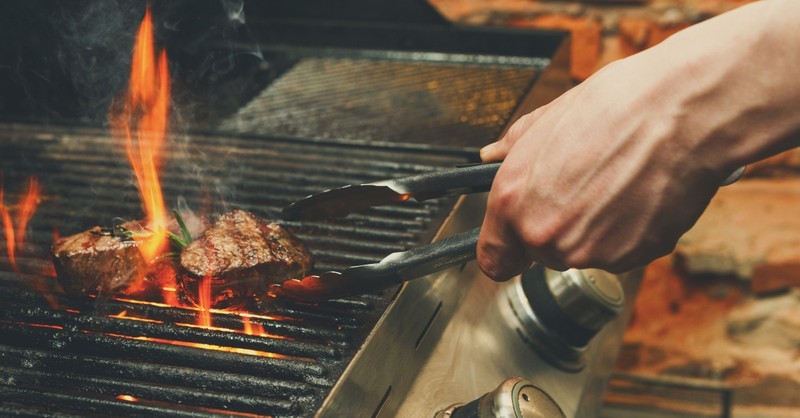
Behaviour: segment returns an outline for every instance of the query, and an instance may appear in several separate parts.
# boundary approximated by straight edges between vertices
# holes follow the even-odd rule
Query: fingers
[[[527,246],[522,242],[510,228],[503,228],[499,232],[493,224],[487,225],[485,221],[478,244],[477,258],[479,266],[487,276],[496,281],[505,281],[528,270],[534,263],[559,271],[566,271],[569,267],[556,252],[546,248],[539,248]]]
[[[477,252],[477,260],[480,268],[488,277],[496,281],[505,281],[523,272],[530,266],[531,262],[526,255],[522,243],[518,240],[510,229],[502,227],[492,222],[487,223],[487,217],[481,230]]]
[[[483,162],[491,162],[503,160],[513,146],[519,139],[533,124],[540,114],[539,109],[523,116],[514,123],[509,129],[502,139],[496,142],[488,145],[480,150],[480,157]]]

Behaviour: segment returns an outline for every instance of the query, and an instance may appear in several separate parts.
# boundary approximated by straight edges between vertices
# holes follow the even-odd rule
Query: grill
[[[64,129],[5,124],[0,129],[0,153],[3,157],[6,184],[25,184],[25,176],[34,173],[41,178],[43,201],[31,224],[31,244],[18,257],[20,276],[10,270],[8,260],[3,258],[1,327],[2,361],[7,379],[2,382],[6,411],[28,409],[34,416],[41,412],[42,399],[56,411],[193,415],[232,411],[273,415],[308,416],[318,407],[388,303],[393,292],[311,305],[265,302],[254,315],[218,312],[212,318],[213,331],[185,325],[196,323],[197,311],[128,300],[70,300],[53,293],[42,294],[30,288],[55,289],[53,276],[27,273],[47,271],[47,252],[54,224],[64,233],[75,233],[97,224],[110,225],[115,217],[135,218],[140,210],[136,191],[116,142],[101,130],[81,128]],[[195,136],[174,138],[164,178],[167,201],[175,202],[181,197],[190,208],[202,208],[207,185],[237,185],[237,189],[223,191],[225,206],[247,209],[267,218],[276,218],[282,206],[320,188],[410,174],[468,161],[466,154],[453,152],[435,153],[275,138]],[[333,222],[283,224],[309,245],[319,270],[337,269],[355,263],[375,262],[391,252],[428,241],[453,202],[444,202],[377,208],[369,212]],[[205,165],[202,174],[185,170],[195,153],[219,164]],[[243,320],[262,326],[268,336],[243,335]],[[51,308],[46,298],[55,297],[58,308]]]
[[[211,311],[211,327],[195,326],[201,310],[121,297],[70,298],[60,293],[48,254],[54,233],[68,236],[96,225],[106,226],[142,217],[137,188],[120,143],[103,128],[67,122],[18,122],[6,116],[0,126],[0,164],[5,204],[12,209],[29,176],[38,176],[42,191],[41,203],[28,227],[27,244],[16,252],[17,271],[12,270],[4,239],[0,245],[0,414],[7,416],[260,416],[303,417],[316,415],[337,396],[353,391],[347,376],[372,372],[355,365],[403,294],[400,289],[313,304],[296,303],[268,297],[250,302],[246,312]],[[204,110],[188,129],[173,129],[161,176],[166,204],[209,215],[240,207],[268,219],[278,219],[282,207],[306,195],[331,187],[410,175],[477,161],[477,148],[497,138],[522,107],[551,98],[537,83],[564,38],[559,34],[456,28],[441,24],[380,24],[273,19],[260,19],[257,47],[265,58],[255,70],[242,72],[248,83],[258,80],[258,92],[232,106],[219,86],[192,97],[221,97],[218,108]],[[461,201],[453,198],[423,203],[407,202],[323,222],[279,222],[309,246],[317,271],[336,270],[355,264],[376,262],[389,253],[430,242],[454,214]],[[424,336],[442,326],[433,320],[447,316],[453,306],[439,301],[424,318],[403,320],[410,323],[420,322],[421,333],[412,337],[411,351],[425,352]],[[375,416],[392,412],[390,396],[403,398],[403,387],[393,383],[366,407]]]

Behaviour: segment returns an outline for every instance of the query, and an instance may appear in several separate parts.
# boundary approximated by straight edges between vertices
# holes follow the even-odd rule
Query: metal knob
[[[493,391],[485,394],[479,398],[466,404],[456,404],[436,413],[435,418],[553,418],[566,417],[561,409],[549,395],[529,381],[518,376],[505,381]]]
[[[521,336],[529,346],[555,365],[565,370],[576,371],[583,367],[582,351],[605,324],[616,318],[624,307],[624,292],[615,275],[599,270],[570,270],[563,272],[554,271],[539,267],[535,267],[519,278],[515,285],[509,288],[506,295],[513,312],[519,322]]]
[[[622,287],[613,275],[600,271],[569,270],[564,272],[546,270],[544,281],[535,277],[523,277],[522,287],[536,315],[569,344],[576,347],[584,347],[603,326],[618,316],[624,305],[624,295]]]

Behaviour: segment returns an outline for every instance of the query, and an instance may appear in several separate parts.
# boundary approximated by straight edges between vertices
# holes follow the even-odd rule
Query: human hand
[[[799,144],[800,125],[794,111],[800,104],[800,86],[792,66],[775,66],[774,62],[794,61],[800,37],[796,36],[793,5],[775,1],[754,4],[686,30],[654,48],[611,64],[551,103],[519,119],[501,140],[482,149],[481,156],[485,162],[503,160],[492,187],[478,247],[478,264],[494,280],[505,280],[526,270],[533,261],[555,269],[578,268],[599,268],[618,273],[643,265],[672,251],[680,236],[695,223],[724,179],[740,166]],[[739,30],[744,25],[754,30],[752,36]]]
[[[641,70],[627,63],[612,66],[548,105],[520,119],[502,140],[481,152],[484,161],[504,160],[493,184],[478,249],[480,267],[492,278],[502,280],[520,273],[534,261],[555,269],[596,267],[615,272],[626,271],[670,252],[681,235],[693,225],[720,184],[720,176],[708,168],[709,162],[690,155],[674,138],[680,136],[682,128],[676,119],[662,118],[665,105],[647,106],[661,86],[653,84],[648,77],[635,77]]]

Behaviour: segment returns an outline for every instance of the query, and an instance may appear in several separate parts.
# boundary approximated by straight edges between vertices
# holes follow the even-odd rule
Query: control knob
[[[579,270],[573,269],[562,272],[550,270],[537,266],[522,275],[514,285],[509,287],[506,294],[514,315],[519,322],[520,336],[536,351],[544,358],[560,368],[571,371],[580,370],[583,366],[582,351],[605,324],[616,318],[624,307],[624,292],[615,275],[599,270]]]
[[[477,399],[465,404],[456,404],[436,413],[434,418],[561,418],[565,417],[564,413],[551,397],[531,382],[523,378],[515,377],[505,381],[493,391],[485,394]]]

